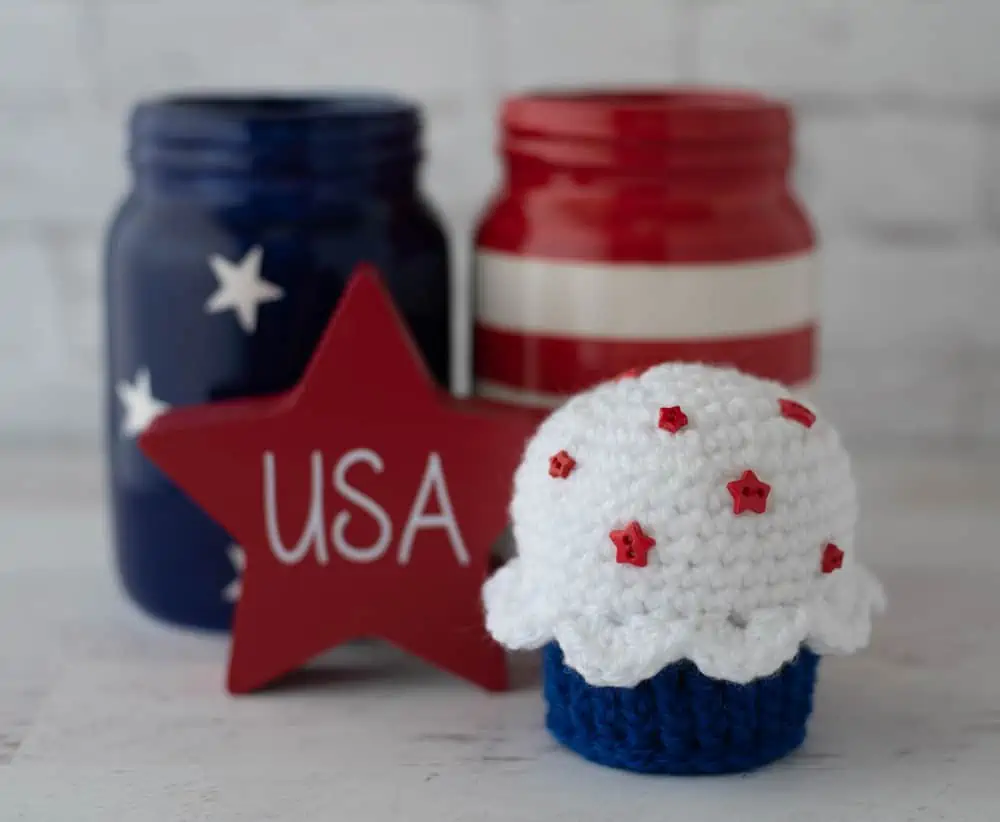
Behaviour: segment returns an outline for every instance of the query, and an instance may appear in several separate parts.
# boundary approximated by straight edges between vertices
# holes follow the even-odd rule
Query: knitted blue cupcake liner
[[[633,688],[599,687],[588,685],[579,674],[565,665],[560,647],[552,642],[543,651],[545,696],[548,704],[546,724],[555,738],[578,754],[600,764],[638,772],[676,774],[715,774],[751,771],[789,754],[803,742],[810,713],[819,657],[806,648],[774,674],[742,685],[705,677],[690,661],[675,662]]]

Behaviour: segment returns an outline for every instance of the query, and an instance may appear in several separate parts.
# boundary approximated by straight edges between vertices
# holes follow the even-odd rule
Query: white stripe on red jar
[[[784,105],[753,94],[679,91],[666,93],[537,95],[514,98],[503,109],[506,183],[482,222],[477,237],[475,359],[476,391],[491,398],[544,407],[623,371],[673,360],[728,365],[799,388],[814,379],[818,284],[813,233],[808,220],[788,186],[791,157],[791,115]]]

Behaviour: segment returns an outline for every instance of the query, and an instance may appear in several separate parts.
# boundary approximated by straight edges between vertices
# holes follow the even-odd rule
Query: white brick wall
[[[44,2],[14,0],[5,4],[0,12],[0,92],[8,103],[24,102],[31,103],[37,96],[49,101],[70,99],[77,95],[87,96],[93,89],[92,66],[87,58],[86,21],[88,10],[83,3],[71,0]]]
[[[330,2],[265,0],[182,0],[134,2],[122,0],[106,4],[101,23],[100,79],[114,100],[127,104],[136,96],[154,90],[210,84],[221,87],[320,88],[333,85],[390,87],[438,103],[459,107],[485,86],[487,64],[482,59],[487,31],[483,7],[459,0],[334,0]]]
[[[757,0],[707,0],[700,13],[700,40],[696,54],[700,75],[708,80],[764,86],[804,99],[817,95],[852,96],[859,102],[869,99],[910,98],[914,103],[929,102],[944,104],[989,102],[997,92],[995,36],[1000,27],[1000,5],[990,0]]]
[[[626,14],[620,4],[599,0],[511,0],[500,4],[500,80],[505,88],[518,89],[542,84],[560,86],[609,82],[657,84],[678,79],[677,49],[685,15],[683,5],[659,0],[629,0]]]
[[[934,112],[902,112],[890,110],[883,111],[803,117],[800,130],[802,148],[803,194],[809,197],[817,218],[827,222],[833,231],[839,229],[871,238],[925,234],[928,242],[969,238],[986,220],[987,185],[984,175],[987,135],[979,118],[968,116],[942,116]]]
[[[109,117],[97,108],[75,102],[64,104],[12,107],[0,132],[0,225],[33,225],[37,227],[89,225],[95,226],[105,220],[114,200],[124,190],[128,178],[123,162],[125,149],[123,128],[119,118]]]
[[[123,163],[125,115],[135,98],[167,89],[204,87],[319,88],[338,86],[388,87],[417,98],[429,111],[427,185],[446,212],[463,271],[471,226],[495,179],[493,115],[504,92],[537,85],[707,82],[755,86],[787,96],[797,104],[800,118],[799,186],[818,222],[826,251],[823,395],[832,411],[853,434],[1000,438],[1000,163],[1000,2],[993,0],[426,0],[0,0],[0,277],[8,290],[0,306],[0,437],[94,435],[98,429],[101,326],[99,260],[104,225],[128,182]]]

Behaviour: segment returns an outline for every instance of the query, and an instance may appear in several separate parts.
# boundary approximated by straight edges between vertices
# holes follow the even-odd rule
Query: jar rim
[[[221,91],[217,92],[181,92],[142,100],[134,107],[131,125],[134,137],[152,136],[166,138],[204,139],[223,138],[234,128],[261,127],[288,125],[315,125],[348,128],[355,126],[370,128],[381,124],[390,129],[412,130],[419,125],[419,110],[415,104],[394,95],[374,92],[339,92],[335,94],[279,92],[251,93]]]
[[[138,102],[131,115],[129,160],[136,173],[193,177],[220,176],[304,182],[320,179],[364,178],[372,174],[410,180],[420,159],[421,115],[417,104],[389,93],[357,91],[328,93],[199,91],[171,94]]]
[[[505,101],[501,116],[502,126],[507,135],[622,142],[631,141],[674,143],[679,142],[754,141],[787,140],[791,128],[792,115],[788,103],[753,90],[702,86],[672,86],[668,87],[617,87],[566,89],[541,89],[512,96]]]

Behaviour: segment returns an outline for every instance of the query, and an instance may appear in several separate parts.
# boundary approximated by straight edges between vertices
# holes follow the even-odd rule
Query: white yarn
[[[740,683],[771,674],[796,655],[803,641],[819,653],[851,653],[869,643],[872,613],[885,607],[880,583],[855,559],[856,490],[848,458],[837,434],[820,413],[811,428],[782,416],[777,400],[791,396],[787,388],[731,370],[672,363],[652,368],[638,377],[604,383],[568,401],[539,427],[517,472],[511,510],[518,555],[488,580],[483,591],[488,630],[499,642],[512,649],[535,648],[555,639],[569,665],[594,686],[633,686],[678,659],[690,659],[705,675]],[[609,533],[635,520],[656,543],[644,568],[618,563]],[[765,514],[735,514],[727,485],[751,468],[771,489]],[[679,405],[690,420],[676,435],[657,427],[659,408]],[[843,567],[827,575],[820,572],[823,548],[832,541],[844,552]],[[549,476],[549,458],[564,449],[577,463],[566,479]]]

